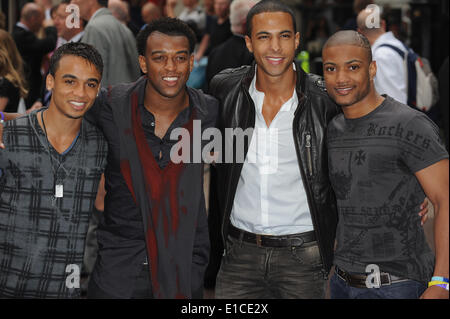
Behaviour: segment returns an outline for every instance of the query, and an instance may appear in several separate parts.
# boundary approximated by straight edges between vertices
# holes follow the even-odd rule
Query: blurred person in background
[[[402,57],[395,51],[392,48],[381,46],[387,44],[395,47],[406,53],[406,49],[401,41],[396,38],[392,32],[386,32],[386,21],[379,15],[379,27],[374,27],[366,22],[374,13],[374,8],[367,8],[359,13],[357,18],[358,30],[361,33],[369,40],[371,47],[373,58],[376,62],[377,66],[377,72],[374,81],[376,90],[381,94],[386,94],[403,104],[407,104],[407,71]]]
[[[26,81],[24,74],[24,64],[21,56],[18,50],[12,37],[9,33],[4,30],[0,30],[0,48],[1,48],[7,51],[8,57],[12,64],[13,68],[20,78],[23,83],[23,88],[28,92],[28,84]],[[26,97],[26,95],[21,95],[17,106],[9,107],[7,108],[13,112],[19,112],[23,113],[26,109],[24,100]],[[39,102],[35,102],[29,110],[33,110],[41,107],[43,105]],[[14,88],[15,97],[17,92]],[[16,104],[13,102],[9,101],[9,103]],[[9,111],[5,109],[5,113]],[[12,98],[9,95],[8,98]],[[18,110],[18,105],[20,107]]]
[[[22,58],[12,37],[11,34],[4,30],[0,30],[0,47],[6,50],[14,68],[24,80],[25,82],[24,75],[24,64]]]
[[[214,0],[214,7],[215,19],[213,19],[206,30],[195,56],[195,60],[198,61],[204,56],[207,56],[211,50],[231,37],[232,35],[230,28],[230,22],[229,17],[231,0]]]
[[[129,5],[127,2],[119,0],[109,0],[108,3],[108,8],[111,12],[111,13],[115,18],[128,27],[135,37],[139,31],[139,27],[132,22],[130,18],[130,14],[129,12],[130,10]]]
[[[253,55],[248,50],[245,43],[245,36],[247,31],[246,22],[247,12],[260,0],[233,0],[230,6],[230,29],[233,35],[231,37],[211,51],[208,57],[208,63],[206,73],[206,78],[208,85],[214,75],[225,69],[238,67],[242,65],[250,65],[253,61]]]
[[[15,113],[17,111],[19,103],[21,97],[26,98],[28,91],[25,87],[24,79],[20,75],[20,74],[14,67],[12,63],[7,50],[2,46],[0,48],[0,111],[11,112]]]
[[[357,26],[357,17],[360,12],[366,8],[369,4],[373,4],[374,0],[354,0],[352,8],[353,8],[353,16],[345,22],[343,26],[342,25],[342,30],[352,30],[356,31],[358,27]]]
[[[20,21],[14,27],[12,33],[13,38],[25,64],[25,74],[27,82],[29,86],[29,93],[25,102],[28,109],[40,98],[43,81],[43,76],[41,73],[41,68],[43,57],[48,53],[55,49],[57,40],[57,32],[52,20],[44,20],[44,11],[42,7],[34,3],[28,3],[21,9]],[[39,39],[35,34],[44,26],[45,38]]]
[[[58,37],[62,40],[60,44],[61,45],[68,42],[80,42],[82,37],[84,34],[84,25],[83,21],[80,21],[80,28],[73,28],[69,27],[66,23],[67,17],[72,13],[67,11],[66,12],[67,7],[70,3],[70,0],[63,0],[60,4],[56,6],[55,12],[53,16],[54,23],[57,30]]]
[[[132,33],[128,28],[113,17],[110,11],[106,8],[108,0],[72,0],[71,3],[79,6],[81,18],[89,22],[85,29],[85,32],[81,41],[90,44],[96,48],[100,53],[103,59],[104,65],[104,71],[101,86],[105,87],[116,84],[126,82],[133,82],[140,76],[140,72],[138,62],[138,56],[135,43],[135,39]]]
[[[316,57],[320,57],[322,48],[324,44],[330,35],[330,30],[329,26],[328,21],[325,16],[321,16],[317,18],[309,21],[309,22],[305,37],[307,45],[306,43],[307,50],[310,54],[312,60]]]
[[[178,16],[179,19],[189,24],[193,29],[196,33],[197,37],[203,33],[205,29],[206,23],[206,14],[202,7],[199,5],[198,0],[182,0],[183,8],[181,12]],[[175,12],[175,8],[179,0],[167,0],[165,9],[167,17],[176,17]],[[195,25],[195,27],[192,26]]]
[[[152,21],[162,17],[162,13],[160,7],[151,2],[148,2],[142,6],[141,13],[142,19],[145,23],[145,25],[141,28],[143,28]]]

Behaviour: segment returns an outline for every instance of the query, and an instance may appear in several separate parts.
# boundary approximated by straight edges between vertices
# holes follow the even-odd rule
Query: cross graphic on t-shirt
[[[355,157],[355,161],[357,161],[357,165],[360,166],[365,162],[366,156],[363,150],[359,150],[356,156]]]

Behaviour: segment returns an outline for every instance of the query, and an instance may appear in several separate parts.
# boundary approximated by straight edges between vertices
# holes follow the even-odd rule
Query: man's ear
[[[49,73],[46,78],[46,87],[48,91],[51,91],[54,87],[54,77]]]
[[[147,67],[145,59],[145,57],[141,55],[139,55],[139,64],[141,69],[144,74],[147,74]]]
[[[295,49],[297,50],[299,46],[300,42],[300,34],[301,33],[297,32],[295,34]]]
[[[247,48],[251,54],[252,52],[253,54],[252,42],[250,37],[246,35],[245,37],[245,41]]]
[[[376,76],[377,68],[376,62],[374,59],[369,65],[369,72],[370,80],[373,81],[375,76]]]
[[[194,53],[191,53],[189,58],[190,62],[190,71],[191,73],[194,67],[194,60],[195,56]]]

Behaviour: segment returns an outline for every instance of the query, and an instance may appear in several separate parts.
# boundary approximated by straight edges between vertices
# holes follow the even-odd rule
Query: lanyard
[[[52,206],[55,206],[57,198],[63,198],[64,194],[64,180],[69,177],[74,167],[73,165],[68,172],[63,163],[56,159],[58,165],[56,169],[53,161],[53,157],[51,153],[51,149],[49,140],[44,119],[43,115],[44,111],[41,111],[41,118],[43,126],[47,144],[47,151],[50,158],[50,161],[53,172],[54,173],[53,180],[54,195],[52,195]],[[60,168],[64,169],[65,175],[63,179],[58,179],[58,173]],[[79,162],[80,157],[83,152],[77,149],[78,155],[75,164]],[[80,132],[78,136],[81,138],[82,126],[82,122]],[[82,142],[82,148],[84,146]]]

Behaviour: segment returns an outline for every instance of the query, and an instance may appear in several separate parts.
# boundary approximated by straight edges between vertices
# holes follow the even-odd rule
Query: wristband
[[[444,282],[448,284],[449,283],[449,279],[445,277],[437,276],[433,276],[431,279],[431,281],[440,281]]]
[[[438,281],[432,281],[428,283],[428,287],[437,286],[447,290],[448,292],[449,290],[449,284],[444,282]]]
[[[0,124],[4,124],[5,120],[4,122],[5,117],[3,112],[1,111],[0,110],[1,119],[0,120]]]

